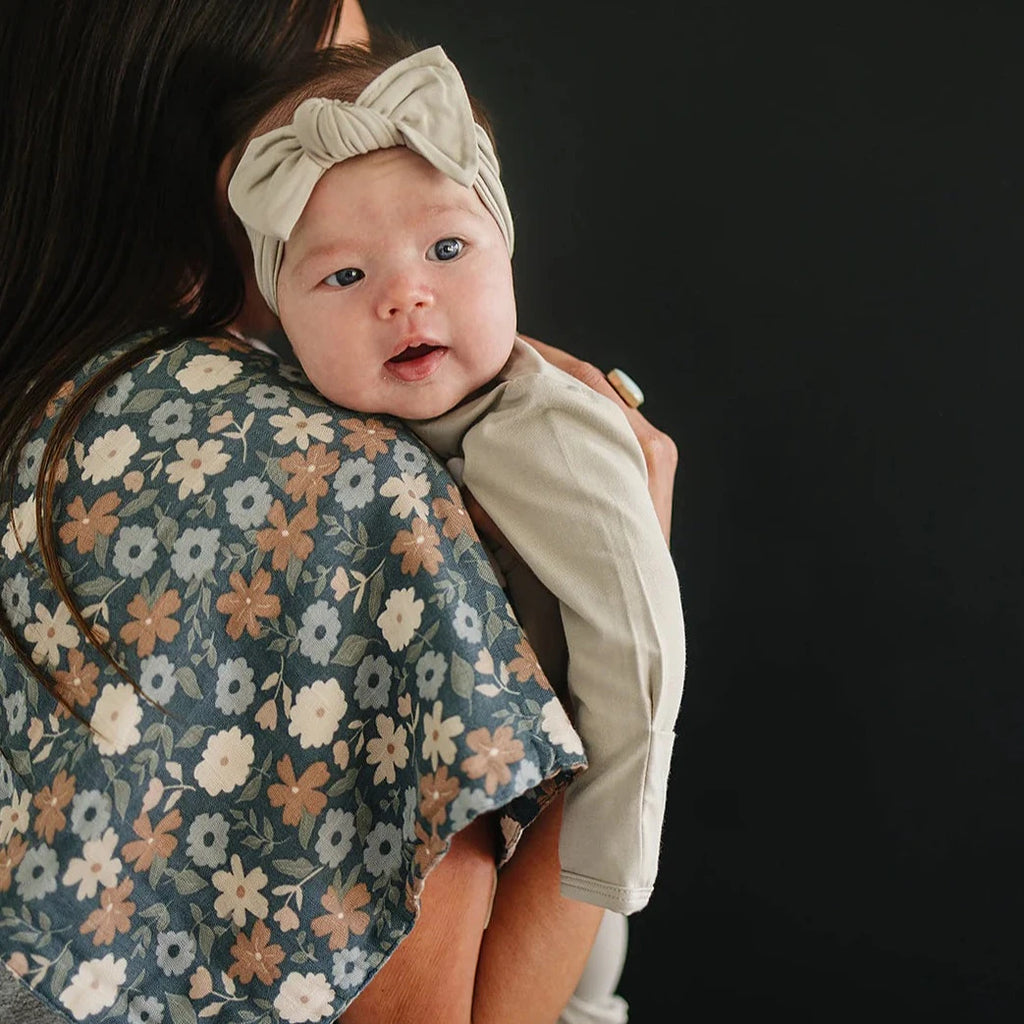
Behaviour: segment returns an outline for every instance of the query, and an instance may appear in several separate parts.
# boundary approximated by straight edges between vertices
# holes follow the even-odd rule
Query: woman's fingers
[[[675,476],[678,464],[678,449],[671,437],[652,425],[642,413],[626,404],[599,368],[563,350],[528,337],[520,335],[547,360],[594,390],[612,399],[621,407],[641,446],[648,472],[648,489],[666,541],[669,541]]]

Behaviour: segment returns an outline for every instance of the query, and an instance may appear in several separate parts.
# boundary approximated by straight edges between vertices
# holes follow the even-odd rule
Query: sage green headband
[[[252,246],[257,284],[271,309],[278,315],[276,286],[287,241],[320,178],[336,163],[379,149],[404,145],[429,161],[433,166],[463,186],[472,186],[501,229],[511,257],[514,241],[511,215],[500,179],[497,159],[485,130],[475,122],[463,80],[440,46],[434,46],[395,63],[367,86],[354,103],[320,98],[308,99],[299,105],[291,123],[251,139],[228,185],[228,201],[244,225]]]

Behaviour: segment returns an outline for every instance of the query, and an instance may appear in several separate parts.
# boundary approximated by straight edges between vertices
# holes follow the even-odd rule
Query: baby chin
[[[495,376],[503,364],[496,366],[466,366],[451,347],[426,343],[410,346],[383,364],[384,377],[387,385],[385,389],[390,408],[379,410],[406,419],[428,419],[436,417],[453,408]]]

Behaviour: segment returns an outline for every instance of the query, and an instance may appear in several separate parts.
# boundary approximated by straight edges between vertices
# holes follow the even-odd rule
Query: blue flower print
[[[5,581],[0,592],[0,600],[3,604],[4,611],[14,627],[18,627],[28,621],[30,608],[29,586],[27,577],[20,573]]]
[[[392,668],[387,658],[383,656],[366,656],[362,660],[357,670],[355,681],[354,696],[361,709],[376,709],[383,708],[387,702],[392,680]]]
[[[27,716],[27,706],[24,691],[16,690],[4,697],[3,702],[9,731],[13,734],[20,733],[25,724]]]
[[[435,651],[428,651],[419,658],[416,665],[416,683],[420,694],[426,699],[432,700],[437,697],[439,690],[445,679],[447,668],[447,663],[443,654]]]
[[[460,601],[455,610],[454,627],[457,634],[460,638],[471,643],[477,643],[481,641],[482,633],[479,615],[476,610],[465,601]]]
[[[268,483],[255,476],[249,476],[226,487],[223,492],[227,514],[231,524],[243,530],[251,529],[263,523],[272,505],[273,501]]]
[[[156,443],[163,444],[181,437],[191,431],[192,423],[192,406],[183,399],[174,399],[162,402],[151,414],[148,421],[150,435]]]
[[[226,862],[228,854],[229,823],[221,813],[200,813],[195,818],[189,828],[187,842],[187,854],[200,867],[214,868],[219,867]]]
[[[72,800],[70,821],[73,832],[80,837],[83,843],[100,838],[109,825],[111,813],[111,797],[97,789],[87,789],[76,793]]]
[[[151,569],[156,559],[158,541],[153,527],[129,525],[121,528],[114,546],[113,565],[122,575],[134,579],[139,579]]]
[[[258,409],[272,409],[283,408],[289,405],[288,393],[282,387],[265,384],[257,384],[249,388],[246,392],[246,400],[254,407]]]
[[[344,990],[357,989],[361,986],[366,977],[369,966],[369,959],[366,953],[358,948],[350,948],[341,950],[334,954],[333,961],[332,978],[335,984]]]
[[[12,767],[4,756],[0,755],[0,800],[7,801],[14,795],[14,777]]]
[[[112,382],[95,402],[94,407],[96,411],[107,417],[119,415],[133,388],[133,382],[131,373],[123,373]]]
[[[402,859],[402,840],[401,831],[392,823],[382,820],[371,830],[365,841],[364,862],[368,871],[376,877],[397,875],[401,867]]]
[[[156,946],[156,957],[157,965],[169,976],[179,976],[185,973],[191,966],[195,958],[196,948],[196,942],[190,933],[183,931],[170,931],[158,934]]]
[[[302,615],[301,626],[297,633],[301,653],[316,665],[326,666],[337,645],[341,629],[340,618],[337,609],[330,605],[323,599],[309,606]]]
[[[478,814],[487,810],[488,802],[485,794],[480,791],[466,788],[462,790],[452,802],[449,809],[450,818],[455,828],[462,829]]]
[[[541,780],[540,772],[535,764],[524,760],[521,764],[516,774],[515,786],[530,789],[540,784]]]
[[[375,496],[376,473],[372,464],[365,458],[359,457],[343,461],[334,479],[334,488],[338,502],[345,511],[351,511],[365,507]]]
[[[142,660],[139,684],[144,694],[161,706],[166,706],[174,695],[177,687],[176,668],[166,655],[154,655]]]
[[[335,809],[327,811],[323,824],[319,828],[315,849],[320,861],[330,867],[337,867],[348,854],[352,847],[352,841],[356,833],[355,817],[351,812]]]
[[[228,660],[218,667],[218,673],[216,691],[216,706],[225,714],[241,714],[248,708],[255,696],[255,687],[253,681],[253,671],[244,657]]]
[[[45,447],[45,441],[41,439],[36,439],[26,444],[19,457],[18,472],[18,481],[20,486],[27,489],[34,489],[36,485],[40,459]]]
[[[157,998],[140,995],[136,995],[129,1002],[127,1020],[129,1024],[162,1024],[164,1015],[164,1007]]]
[[[184,530],[174,543],[170,560],[172,568],[177,575],[187,582],[197,578],[201,579],[214,568],[219,547],[220,530],[206,527],[192,527]]]
[[[399,439],[394,442],[393,456],[400,470],[414,475],[420,472],[425,466],[427,462],[427,455],[422,449],[403,440]]]
[[[19,894],[26,902],[44,897],[55,890],[57,886],[58,858],[55,850],[48,846],[34,846],[27,851],[15,874],[15,880]]]

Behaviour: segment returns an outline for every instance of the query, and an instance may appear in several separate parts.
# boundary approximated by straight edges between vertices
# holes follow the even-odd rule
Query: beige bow
[[[514,239],[511,215],[500,178],[497,158],[485,130],[475,122],[462,78],[441,47],[436,45],[395,63],[367,86],[354,103],[320,98],[308,99],[299,105],[291,123],[251,139],[228,185],[228,201],[244,225],[252,245],[257,285],[274,313],[278,313],[276,287],[285,245],[317,182],[330,167],[352,157],[380,149],[404,145],[428,160],[436,168],[463,186],[473,187],[501,229],[511,257]]]

